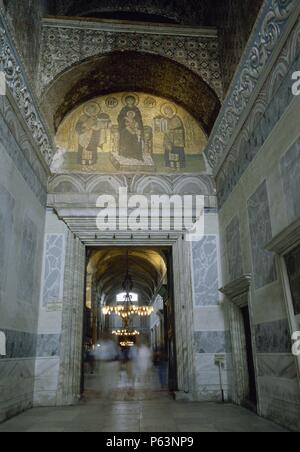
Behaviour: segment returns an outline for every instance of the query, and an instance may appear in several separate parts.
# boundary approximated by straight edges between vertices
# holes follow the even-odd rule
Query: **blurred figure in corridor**
[[[142,343],[142,344],[132,348],[130,352],[130,358],[132,362],[132,365],[134,384],[138,383],[146,386],[149,382],[149,373],[153,363],[152,358],[152,352],[148,346]]]
[[[154,364],[156,368],[160,385],[162,390],[166,389],[167,387],[168,360],[164,349],[161,347],[155,352],[154,357]]]

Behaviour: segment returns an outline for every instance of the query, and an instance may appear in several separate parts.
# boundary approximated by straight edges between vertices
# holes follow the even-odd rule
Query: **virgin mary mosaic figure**
[[[119,155],[128,159],[132,159],[142,161],[144,160],[144,145],[145,141],[143,120],[142,115],[137,105],[137,100],[134,96],[130,95],[124,98],[125,105],[118,116],[119,136]]]

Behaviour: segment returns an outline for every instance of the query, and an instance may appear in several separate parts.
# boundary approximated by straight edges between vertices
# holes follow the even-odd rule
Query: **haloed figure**
[[[133,96],[127,96],[125,99],[125,106],[121,111],[118,118],[119,130],[119,155],[128,159],[133,159],[143,161],[144,144],[145,142],[143,121],[141,112],[137,106],[137,99]]]
[[[186,160],[185,149],[186,143],[185,130],[183,122],[180,117],[176,114],[176,110],[170,105],[165,105],[162,110],[166,123],[166,129],[164,137],[165,159],[166,168],[167,167],[174,169],[181,169],[186,167]]]
[[[107,142],[111,127],[111,121],[109,116],[105,113],[101,113],[99,105],[96,103],[91,103],[86,106],[84,114],[80,118],[76,125],[76,131],[79,137],[78,146],[78,163],[86,168],[96,164],[98,160],[98,149],[103,150],[103,146]]]

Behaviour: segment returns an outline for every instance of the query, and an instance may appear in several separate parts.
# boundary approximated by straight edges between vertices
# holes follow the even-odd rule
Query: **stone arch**
[[[143,176],[138,178],[134,182],[132,189],[134,193],[145,195],[153,193],[160,194],[172,194],[172,185],[170,181],[166,178],[159,176],[152,176],[147,177]]]
[[[204,131],[208,136],[211,131],[220,109],[220,101],[216,94],[201,77],[182,65],[167,58],[149,53],[126,51],[122,52],[114,52],[90,58],[73,66],[59,75],[48,88],[41,99],[41,106],[48,121],[54,132],[66,115],[84,102],[96,97],[114,92],[129,91],[140,91],[166,98],[176,103],[189,112],[201,125]]]

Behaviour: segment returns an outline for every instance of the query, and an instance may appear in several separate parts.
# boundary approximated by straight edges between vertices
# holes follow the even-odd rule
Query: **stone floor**
[[[91,401],[71,408],[37,408],[24,413],[0,426],[0,432],[119,432],[162,432],[189,432],[285,432],[282,428],[270,422],[260,418],[245,409],[228,404],[224,405],[213,403],[190,403],[176,402],[163,396],[160,400],[156,400],[133,402],[117,402]]]
[[[187,433],[202,432],[285,432],[282,428],[266,420],[260,418],[250,411],[230,404],[175,402],[169,395],[167,391],[160,391],[156,374],[153,369],[143,381],[137,380],[133,386],[125,373],[119,371],[117,364],[111,363],[101,367],[92,375],[86,375],[85,380],[86,392],[82,402],[77,406],[61,408],[35,408],[24,413],[0,426],[0,432],[107,432],[111,433],[132,432],[174,433],[179,432]]]

